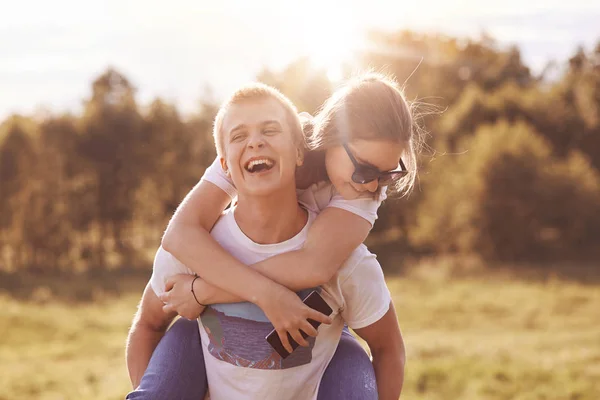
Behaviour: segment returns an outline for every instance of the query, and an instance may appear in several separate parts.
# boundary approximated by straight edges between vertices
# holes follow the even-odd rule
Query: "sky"
[[[110,65],[124,73],[138,89],[138,101],[145,105],[158,96],[172,102],[185,113],[194,112],[208,86],[217,100],[247,81],[252,80],[263,67],[279,69],[300,56],[308,56],[316,65],[327,69],[334,79],[340,63],[352,56],[353,51],[364,47],[364,32],[372,28],[393,31],[408,29],[423,32],[439,32],[459,37],[476,36],[485,31],[503,45],[518,44],[527,65],[538,71],[550,60],[564,61],[580,44],[590,48],[600,40],[600,0],[543,1],[505,0],[501,1],[475,0],[444,1],[440,0],[399,1],[381,0],[308,0],[298,1],[274,0],[115,0],[93,1],[59,0],[22,0],[2,4],[0,15],[0,120],[14,112],[29,114],[41,109],[58,112],[79,110],[83,100],[90,95],[90,82]]]

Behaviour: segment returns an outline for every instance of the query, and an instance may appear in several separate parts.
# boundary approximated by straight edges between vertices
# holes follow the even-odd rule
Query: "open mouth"
[[[253,173],[267,171],[273,168],[275,164],[274,160],[266,157],[262,157],[260,158],[254,158],[247,161],[244,167],[248,172]]]

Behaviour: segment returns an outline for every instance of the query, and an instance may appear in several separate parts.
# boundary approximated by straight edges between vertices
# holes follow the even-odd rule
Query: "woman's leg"
[[[147,400],[172,399],[203,399],[207,389],[207,379],[197,320],[190,321],[180,317],[166,333],[159,343],[154,352],[138,388],[127,395],[126,399],[135,400],[143,399]]]
[[[336,351],[322,378],[319,388],[318,396],[318,400],[369,400],[378,398],[375,374],[370,358],[358,342],[345,327]]]

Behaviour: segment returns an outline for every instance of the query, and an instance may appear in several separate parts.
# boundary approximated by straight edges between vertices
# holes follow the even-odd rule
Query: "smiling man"
[[[336,349],[345,323],[367,342],[373,354],[373,362],[380,391],[398,399],[403,375],[404,348],[394,308],[379,264],[363,244],[354,251],[331,281],[317,289],[333,311],[331,319],[313,310],[308,317],[324,323],[317,332],[307,323],[305,332],[309,334],[308,345],[297,349],[284,360],[264,338],[273,328],[262,310],[254,303],[242,302],[225,293],[219,297],[219,303],[208,306],[199,319],[199,328],[211,399],[316,399],[321,378]],[[222,166],[234,183],[238,193],[238,204],[225,212],[210,233],[222,247],[248,266],[280,253],[300,249],[306,240],[308,228],[317,215],[299,204],[296,193],[296,168],[303,163],[302,133],[297,115],[283,96],[272,88],[258,84],[240,89],[221,109],[215,121],[215,139]],[[144,293],[141,305],[131,330],[128,346],[128,367],[135,387],[160,337],[174,316],[162,313],[163,304],[158,297],[164,293],[166,280],[175,274],[192,272],[161,247],[156,256],[153,275]]]

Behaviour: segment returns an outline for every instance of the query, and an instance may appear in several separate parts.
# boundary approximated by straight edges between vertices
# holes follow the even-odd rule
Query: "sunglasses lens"
[[[352,176],[352,181],[359,184],[366,184],[373,181],[378,178],[377,176],[373,176],[373,174],[366,173],[363,171],[355,171]]]
[[[392,172],[385,174],[384,174],[380,177],[379,181],[382,186],[385,186],[393,183],[397,181],[406,175],[408,173],[405,171],[395,171],[397,172]]]

